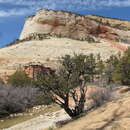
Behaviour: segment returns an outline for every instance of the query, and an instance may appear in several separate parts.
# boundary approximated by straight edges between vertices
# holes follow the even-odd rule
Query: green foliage
[[[74,57],[72,57],[68,55],[67,54],[64,58],[63,56],[61,63],[63,67],[71,73],[73,73],[74,78],[75,77],[75,73],[78,73],[78,76],[83,76],[86,82],[92,82],[95,74],[96,74],[96,59],[94,55],[92,54],[88,55],[88,56],[80,54],[81,55],[74,55]]]
[[[84,110],[84,104],[86,100],[85,94],[86,94],[87,89],[86,84],[89,83],[94,82],[95,76],[96,76],[98,71],[103,69],[103,64],[100,58],[97,62],[97,60],[96,57],[92,54],[88,55],[88,56],[80,54],[81,55],[76,55],[76,54],[72,57],[69,55],[64,56],[60,61],[61,65],[61,66],[57,72],[46,76],[42,75],[42,72],[38,77],[37,84],[43,92],[47,97],[50,97],[52,101],[53,101],[62,107],[71,117],[75,117],[81,114]],[[74,108],[70,108],[69,103],[70,97],[71,95],[72,99],[75,103],[75,104]],[[77,94],[76,88],[80,89],[79,90],[79,92]],[[98,61],[99,62],[98,65],[97,64]],[[99,67],[99,69],[96,68]]]
[[[113,73],[115,70],[118,63],[119,65],[120,59],[120,54],[118,54],[118,56],[113,55],[107,60],[105,68],[105,77],[108,85],[109,84],[110,84],[114,82],[113,79]]]
[[[55,130],[51,127],[49,127],[48,130]]]
[[[125,39],[118,37],[120,38],[115,38],[115,41],[125,43],[129,43],[129,40],[127,38],[123,38]]]
[[[107,20],[105,24],[108,26],[112,26],[111,25],[108,20]]]
[[[37,104],[40,105],[49,105],[55,102],[52,100],[54,99],[50,98],[49,94],[47,95],[43,93],[38,92],[40,93],[39,94],[37,98]]]
[[[95,72],[99,75],[102,75],[104,71],[105,67],[104,61],[102,60],[100,54],[97,55],[97,60],[96,69],[97,71]]]
[[[9,77],[8,82],[10,84],[13,86],[18,87],[22,87],[26,86],[31,85],[32,81],[27,75],[24,71],[20,70],[17,70],[14,74]]]
[[[125,85],[130,85],[130,48],[125,52],[124,56],[121,57],[120,62],[119,61],[115,68],[115,70],[113,74],[113,80],[116,81],[120,82]]]

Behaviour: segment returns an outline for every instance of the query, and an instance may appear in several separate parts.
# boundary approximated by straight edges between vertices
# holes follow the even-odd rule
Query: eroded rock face
[[[28,18],[27,19],[25,23],[24,28],[21,34],[20,39],[23,39],[29,36],[30,34],[35,33],[43,34],[58,35],[62,37],[74,38],[78,38],[78,39],[82,38],[86,38],[88,35],[99,36],[100,36],[99,33],[102,34],[108,34],[103,37],[104,39],[105,37],[109,38],[113,37],[111,30],[107,27],[103,25],[102,26],[97,22],[89,19],[84,16],[79,15],[68,12],[62,11],[56,11],[44,9],[37,12],[36,15]]]
[[[42,72],[42,74],[46,75],[55,73],[55,70],[49,67],[47,67],[40,63],[29,63],[23,66],[23,71],[31,78],[35,80],[37,80],[37,78],[38,74]]]

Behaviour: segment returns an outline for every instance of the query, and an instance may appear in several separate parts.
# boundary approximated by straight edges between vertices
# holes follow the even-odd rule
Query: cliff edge
[[[24,39],[28,37],[32,34],[34,33],[41,34],[48,34],[53,36],[64,37],[83,40],[89,36],[101,37],[102,38],[114,39],[119,37],[119,33],[116,33],[116,31],[110,27],[102,24],[96,21],[92,20],[91,19],[81,15],[69,12],[63,11],[57,11],[45,9],[42,9],[37,12],[36,11],[36,15],[28,17],[25,22],[25,24],[22,32],[20,36],[20,39]]]

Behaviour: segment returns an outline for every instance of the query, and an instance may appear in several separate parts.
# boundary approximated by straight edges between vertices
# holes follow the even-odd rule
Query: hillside
[[[81,41],[73,40],[65,38],[49,38],[51,39],[47,39],[40,41],[35,41],[37,40],[23,42],[9,47],[7,47],[0,49],[0,60],[1,64],[0,69],[1,76],[6,75],[6,74],[9,75],[15,71],[18,68],[29,62],[40,62],[45,64],[45,65],[57,68],[57,62],[58,58],[67,54],[73,55],[74,53],[78,54],[82,53],[84,54],[88,54],[92,53],[96,54],[100,53],[103,59],[104,59],[108,58],[111,54],[115,54],[118,53],[119,49],[116,48],[107,43],[107,41],[101,40],[101,42],[99,43],[89,43],[86,41]]]
[[[56,122],[66,121],[68,120],[69,122],[65,125],[61,126],[63,127],[58,127],[58,125],[56,129],[53,130],[73,130],[71,129],[78,130],[129,130],[130,126],[130,105],[129,107],[130,101],[130,88],[126,86],[121,86],[114,91],[113,92],[112,97],[110,101],[100,107],[97,108],[92,110],[87,113],[82,117],[73,121],[69,121],[71,119],[70,118],[63,110],[59,110],[55,112],[49,112],[45,114],[45,113],[39,116],[29,120],[15,125],[5,130],[34,130],[49,130],[49,126],[51,130],[51,127],[56,126],[57,123]]]
[[[114,93],[114,97],[113,100],[104,105],[97,109],[90,112],[85,116],[68,124],[57,130],[73,130],[71,129],[78,130],[129,130],[130,126],[130,92],[125,90],[128,90],[128,87],[124,87],[126,86],[120,88]]]

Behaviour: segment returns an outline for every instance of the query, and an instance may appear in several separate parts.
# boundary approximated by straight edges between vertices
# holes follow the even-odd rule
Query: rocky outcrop
[[[42,74],[46,75],[51,74],[52,74],[56,71],[52,69],[52,68],[44,66],[42,63],[31,63],[33,62],[29,63],[23,66],[23,72],[24,70],[26,74],[31,78],[35,80],[37,80],[38,73],[39,75],[42,71]]]
[[[130,30],[130,21],[126,20],[124,20],[116,18],[105,17],[96,15],[87,15],[86,18],[88,18],[92,20],[94,20],[101,23],[109,26],[113,28],[117,28],[118,29],[127,31]]]
[[[30,34],[36,33],[39,34],[48,34],[54,36],[64,37],[78,39],[84,39],[88,37],[88,35],[98,36],[100,37],[112,39],[116,37],[118,37],[118,35],[114,33],[113,32],[111,28],[104,25],[101,25],[100,23],[80,15],[69,12],[61,11],[56,11],[52,10],[42,9],[37,12],[35,16],[28,17],[26,20],[23,30],[21,34],[20,39],[24,39],[30,36]]]

